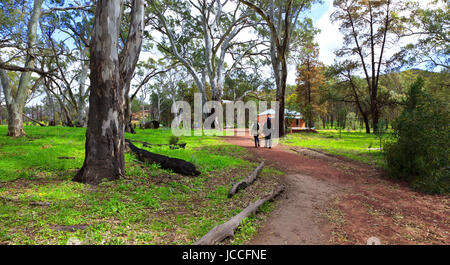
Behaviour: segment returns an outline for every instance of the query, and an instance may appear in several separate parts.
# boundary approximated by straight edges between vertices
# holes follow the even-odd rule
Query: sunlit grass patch
[[[239,193],[231,199],[226,196],[232,182],[240,180],[253,171],[257,163],[248,161],[250,154],[243,148],[228,144],[217,137],[207,136],[180,137],[180,141],[187,144],[185,149],[172,149],[167,146],[147,148],[138,143],[136,145],[152,152],[187,160],[195,164],[202,173],[196,177],[182,176],[168,170],[161,169],[159,165],[139,162],[134,154],[125,153],[126,166],[124,178],[113,182],[107,181],[95,186],[72,182],[72,178],[84,161],[85,128],[43,127],[26,126],[25,130],[28,136],[14,139],[6,136],[6,126],[0,126],[0,196],[5,199],[0,199],[0,243],[9,244],[65,244],[74,238],[85,244],[189,244],[193,243],[215,226],[226,221],[246,207],[248,203],[274,187],[281,172],[265,166],[256,182],[245,191]],[[126,138],[153,143],[167,144],[172,132],[166,129],[150,130],[138,130],[136,135],[126,134]],[[252,236],[250,229],[243,229],[243,242]],[[62,159],[58,157],[69,157],[74,159]]]
[[[40,186],[36,186],[26,192],[21,194],[18,198],[29,198],[32,200],[72,200],[77,198],[81,198],[83,195],[83,190],[85,189],[85,185],[78,183],[70,181],[64,181],[57,183],[51,183],[46,185]]]
[[[319,133],[298,133],[288,134],[281,142],[282,144],[299,147],[312,148],[325,151],[331,154],[343,156],[355,160],[384,167],[385,164],[380,146],[380,140],[376,135],[353,131],[342,131],[341,134],[335,130],[320,130]],[[383,137],[386,138],[387,134]]]

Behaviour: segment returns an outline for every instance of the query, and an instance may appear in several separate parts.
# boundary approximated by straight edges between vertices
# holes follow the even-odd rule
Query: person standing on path
[[[265,146],[263,147],[268,147],[270,150],[272,146],[272,130],[271,121],[270,117],[268,117],[266,122],[263,127],[263,131],[265,138]]]
[[[260,146],[259,137],[259,133],[260,127],[258,123],[258,121],[256,121],[253,126],[251,132],[254,137],[255,147],[256,148]]]

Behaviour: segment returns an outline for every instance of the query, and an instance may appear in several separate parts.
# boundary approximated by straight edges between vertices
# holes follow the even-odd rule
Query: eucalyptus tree
[[[194,80],[205,101],[207,100],[207,89],[211,88],[211,99],[220,101],[222,97],[225,78],[230,72],[230,68],[234,68],[244,61],[246,57],[250,56],[261,42],[254,38],[249,38],[250,34],[246,34],[246,40],[238,37],[240,33],[244,34],[251,26],[249,22],[247,10],[240,3],[226,0],[184,0],[172,1],[165,6],[162,1],[151,0],[151,5],[154,16],[153,23],[154,28],[163,34],[163,39],[157,43],[160,50],[181,63]],[[238,57],[231,54],[239,48]],[[228,70],[226,62],[227,57],[230,64]]]
[[[310,35],[314,30],[310,27],[311,21],[306,18],[302,18],[302,14],[312,7],[310,6],[317,1],[313,0],[252,0],[238,0],[242,3],[254,10],[259,17],[264,21],[264,28],[267,32],[266,36],[270,39],[270,55],[276,87],[276,99],[279,103],[279,110],[278,114],[279,124],[279,136],[285,136],[285,125],[284,121],[285,111],[285,98],[287,81],[288,67],[288,62],[289,56],[298,40]]]
[[[75,181],[94,184],[100,183],[104,179],[112,180],[117,179],[125,175],[124,160],[124,97],[125,87],[129,85],[135,69],[141,49],[144,26],[144,0],[133,0],[130,7],[129,25],[125,42],[121,36],[121,27],[123,2],[119,0],[97,0],[90,47],[90,88],[88,125],[86,133],[85,158],[83,166],[74,178]],[[128,9],[128,1],[124,7]]]
[[[141,100],[142,110],[142,118],[141,125],[145,127],[145,102],[147,95],[146,90],[144,89],[142,89],[140,93],[141,93],[140,100]]]
[[[188,76],[187,78],[188,73],[187,73],[178,67],[175,67],[163,74],[163,78],[165,75],[167,82],[167,86],[171,101],[172,101],[172,105],[174,105],[176,110],[176,102],[181,99],[181,100],[185,100],[179,96],[181,92],[179,87],[183,81],[187,80]]]
[[[53,95],[57,100],[60,106],[64,120],[63,124],[67,126],[73,126],[74,112],[80,113],[80,107],[85,108],[83,107],[74,91],[77,86],[76,82],[78,77],[78,72],[76,71],[76,67],[79,61],[75,54],[76,49],[70,49],[67,39],[57,40],[57,37],[60,33],[59,29],[61,23],[59,17],[55,15],[52,15],[42,19],[40,25],[42,40],[45,44],[46,48],[42,51],[49,55],[38,59],[42,68],[56,69],[54,76],[44,76],[45,90],[48,95]]]
[[[239,100],[250,99],[250,98],[260,100],[258,93],[263,90],[270,90],[274,85],[271,79],[267,79],[262,76],[258,68],[255,68],[254,71],[247,71],[243,69],[238,69],[228,76],[225,81],[224,98],[235,101]]]
[[[76,94],[76,125],[83,128],[86,124],[86,107],[87,109],[86,101],[89,95],[88,83],[89,65],[89,44],[91,36],[94,9],[90,8],[79,12],[72,11],[68,12],[60,13],[56,20],[57,23],[59,23],[58,30],[70,36],[73,46],[75,46],[73,52],[77,58],[77,62],[79,65],[77,70],[76,70],[78,90]]]
[[[366,82],[366,89],[370,102],[370,113],[373,131],[377,131],[382,105],[379,99],[379,78],[383,71],[388,69],[387,67],[393,57],[389,56],[387,50],[396,48],[398,39],[397,34],[399,29],[397,22],[397,15],[402,6],[402,1],[382,0],[375,1],[363,0],[335,0],[334,3],[335,10],[331,17],[340,23],[340,30],[344,36],[344,42],[343,47],[339,49],[337,53],[338,57],[350,60],[352,65],[362,72]]]
[[[38,22],[42,12],[41,7],[42,9],[43,0],[35,0],[32,9],[26,11],[31,13],[28,20],[26,36],[27,35],[25,47],[23,47],[26,51],[26,55],[23,66],[19,69],[23,71],[20,77],[20,81],[17,88],[10,87],[10,81],[6,72],[7,68],[6,62],[2,59],[0,62],[0,76],[8,112],[8,131],[7,135],[15,137],[26,135],[23,128],[23,121],[22,114],[29,88],[29,84],[31,77],[31,68],[34,68],[35,60],[35,56],[32,55],[36,53],[37,33]],[[17,36],[5,36],[6,40]]]
[[[148,89],[150,93],[150,100],[151,104],[156,110],[156,120],[160,122],[161,122],[162,110],[161,106],[163,101],[169,97],[170,93],[168,87],[168,83],[163,81],[165,81],[165,76],[161,75],[160,75],[155,78],[157,82],[149,86]]]
[[[302,49],[300,61],[297,67],[297,80],[296,78],[297,85],[296,89],[297,95],[297,101],[301,106],[305,115],[308,109],[310,119],[306,119],[306,124],[308,128],[314,127],[314,118],[317,114],[326,112],[322,109],[326,106],[321,106],[321,100],[319,92],[319,88],[324,85],[324,67],[323,63],[319,61],[319,51],[318,44],[311,42]]]
[[[165,60],[160,60],[156,61],[152,58],[150,58],[146,61],[142,61],[137,64],[137,70],[133,80],[134,84],[125,87],[125,102],[124,111],[126,128],[125,129],[126,132],[132,132],[130,124],[131,124],[131,114],[132,116],[131,104],[136,97],[138,93],[142,91],[144,88],[152,79],[161,74],[163,74],[171,69],[176,66],[176,63],[168,65],[165,62]]]
[[[358,64],[350,60],[345,60],[347,61],[337,63],[328,67],[327,72],[329,79],[335,82],[330,82],[326,85],[331,90],[335,90],[329,95],[332,95],[331,100],[334,102],[353,104],[357,109],[364,123],[366,129],[366,133],[370,134],[370,98],[364,87],[364,81],[356,74],[358,69]]]
[[[406,14],[400,17],[403,23],[401,24],[402,30],[399,34],[401,38],[407,38],[416,37],[416,41],[411,41],[397,54],[397,58],[402,62],[413,67],[423,63],[427,64],[428,68],[432,69],[436,67],[441,67],[449,71],[450,53],[449,37],[450,29],[450,6],[448,1],[440,0],[434,0],[429,2],[424,9],[419,1],[408,1],[406,4]]]
[[[44,91],[46,95],[46,96],[43,100],[43,104],[46,105],[47,105],[47,114],[48,114],[47,118],[49,122],[49,126],[55,126],[56,124],[56,110],[55,105],[54,98],[50,90],[49,90],[47,85],[44,85]]]
[[[31,84],[32,77],[32,73],[36,73],[42,77],[54,74],[55,69],[44,69],[36,67],[37,59],[43,55],[40,53],[45,44],[39,40],[38,28],[41,18],[52,14],[56,12],[86,8],[86,6],[76,6],[72,5],[64,6],[55,6],[61,1],[46,1],[46,6],[44,9],[44,0],[36,0],[32,1],[22,0],[8,0],[1,3],[2,10],[7,12],[1,12],[1,19],[7,23],[2,23],[0,32],[2,40],[0,48],[3,54],[0,58],[0,77],[8,111],[8,131],[7,135],[15,137],[26,135],[23,128],[23,109],[31,90],[37,84]],[[20,72],[20,81],[17,87],[12,87],[6,71],[16,71]],[[17,64],[22,62],[22,66]],[[39,83],[43,80],[39,78]]]

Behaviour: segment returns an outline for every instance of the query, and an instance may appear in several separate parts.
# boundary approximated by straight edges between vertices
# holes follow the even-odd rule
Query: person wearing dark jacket
[[[251,132],[254,137],[255,144],[255,148],[259,147],[260,146],[259,139],[259,133],[260,127],[257,121],[256,121],[253,126]]]
[[[263,128],[265,139],[265,146],[263,147],[269,147],[267,148],[271,149],[272,143],[272,133],[271,135],[272,130],[271,125],[271,121],[270,117],[268,117],[266,123],[265,123]]]

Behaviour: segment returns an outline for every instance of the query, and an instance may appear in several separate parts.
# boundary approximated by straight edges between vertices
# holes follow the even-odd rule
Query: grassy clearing
[[[335,130],[320,130],[318,134],[310,133],[301,133],[289,134],[282,140],[282,144],[299,147],[320,149],[331,154],[343,156],[352,159],[374,165],[385,167],[385,164],[381,150],[369,150],[369,148],[375,149],[379,147],[379,139],[376,135],[353,131],[347,132],[341,131],[341,137],[339,137],[339,131]]]
[[[72,177],[83,164],[85,128],[43,127],[26,126],[27,137],[15,139],[6,137],[6,127],[0,125],[0,244],[66,244],[70,238],[76,238],[87,244],[191,244],[215,226],[225,221],[242,210],[249,202],[265,195],[277,185],[280,172],[268,167],[263,170],[258,181],[244,192],[239,193],[231,199],[226,198],[232,182],[242,179],[256,167],[256,163],[248,162],[252,157],[243,148],[227,144],[216,137],[182,137],[179,141],[187,143],[186,149],[173,150],[166,147],[152,147],[150,151],[188,160],[197,165],[202,174],[197,177],[185,177],[152,165],[135,162],[135,157],[131,154],[126,154],[126,178],[113,182],[105,182],[97,186],[93,186],[72,182]],[[259,214],[245,220],[233,240],[226,241],[229,244],[241,244],[250,239],[265,216]],[[169,130],[138,130],[136,135],[126,135],[127,138],[154,143],[167,143],[171,134]],[[271,203],[263,206],[262,213],[268,213],[273,207]],[[73,157],[76,159],[57,159],[62,156]],[[75,225],[83,228],[72,231]]]

